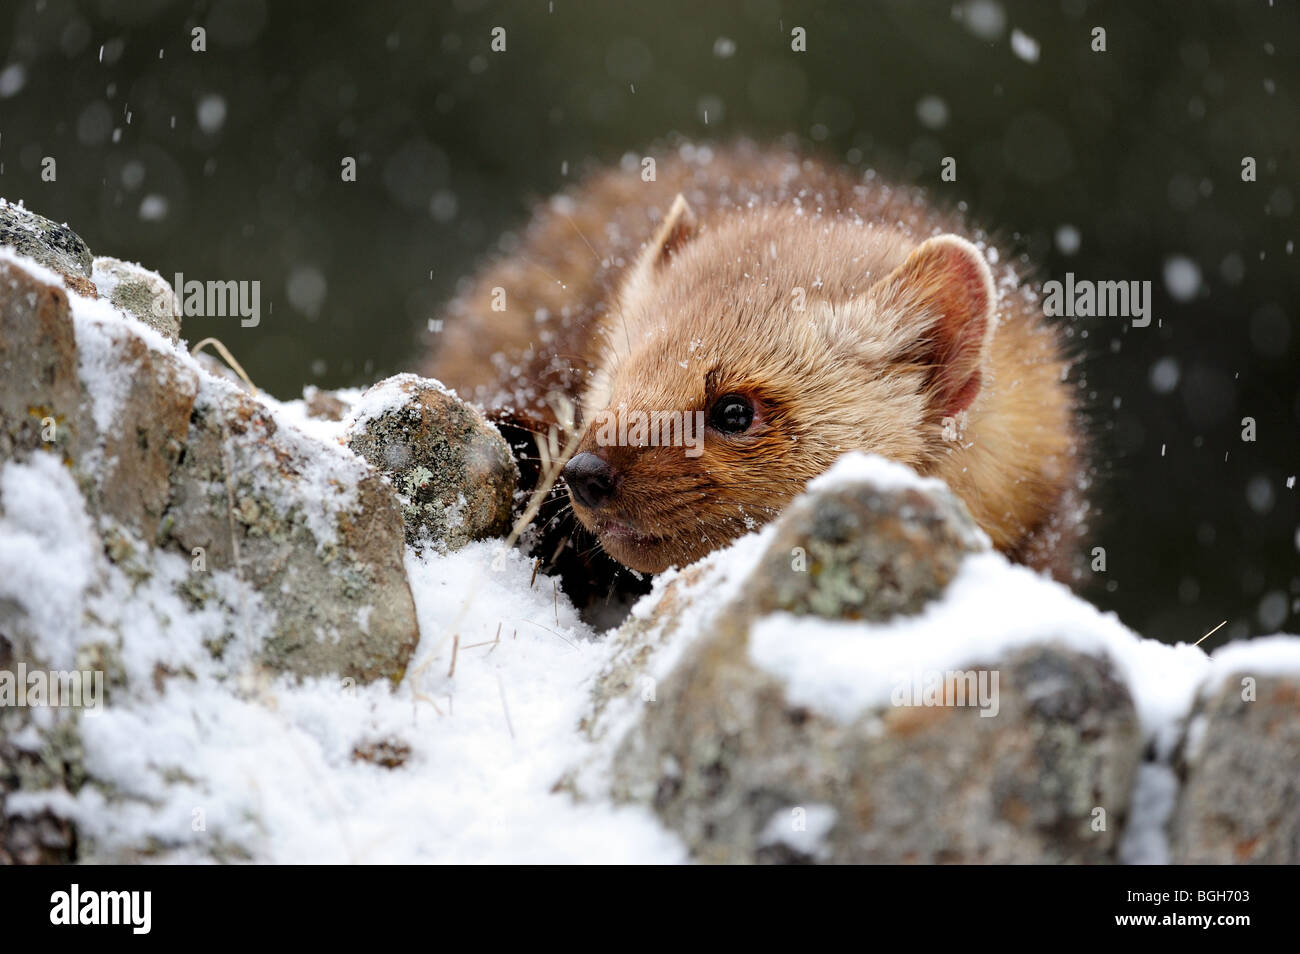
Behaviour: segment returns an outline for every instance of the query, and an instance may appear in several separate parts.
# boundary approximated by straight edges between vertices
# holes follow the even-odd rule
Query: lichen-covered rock
[[[65,224],[57,223],[0,199],[0,246],[11,248],[19,254],[30,258],[62,276],[69,287],[85,295],[94,296],[97,291],[92,280],[92,255],[86,243]]]
[[[1228,647],[1215,654],[1214,668],[1199,697],[1177,765],[1182,782],[1170,829],[1171,859],[1178,864],[1300,864],[1300,702],[1300,638],[1279,636]]]
[[[579,796],[605,790],[618,800],[647,804],[686,842],[696,860],[716,862],[1102,862],[1112,860],[1143,743],[1134,703],[1107,656],[1054,642],[1055,632],[971,651],[924,686],[919,674],[894,671],[910,646],[907,624],[923,633],[930,608],[971,553],[987,545],[955,498],[938,484],[900,479],[895,464],[855,472],[852,465],[821,480],[769,530],[661,584],[617,635],[582,728],[604,754],[563,780]],[[857,698],[851,668],[838,685],[803,687],[799,671],[833,673],[844,661],[821,656],[852,648],[855,660],[870,659],[875,640],[896,690]]]
[[[92,278],[99,295],[151,327],[172,342],[178,342],[181,329],[181,310],[174,291],[162,276],[139,265],[108,257],[98,257],[93,260]]]
[[[348,446],[389,477],[401,496],[407,541],[414,545],[430,544],[441,550],[454,550],[474,540],[503,535],[508,531],[518,472],[506,442],[479,412],[434,381],[403,373],[372,386],[353,409],[348,424]]]
[[[745,604],[755,613],[785,612],[831,618],[879,620],[916,612],[942,592],[956,572],[965,554],[983,548],[982,535],[964,506],[950,493],[923,490],[924,485],[888,489],[866,481],[832,487],[796,501],[787,512],[749,586],[752,599]]]
[[[186,554],[201,551],[209,568],[228,570],[266,595],[274,613],[273,634],[265,641],[261,660],[272,669],[306,676],[336,674],[367,681],[383,677],[399,681],[418,640],[418,626],[403,563],[403,529],[397,501],[384,479],[342,448],[313,442],[294,430],[281,426],[267,408],[225,382],[204,378],[193,406],[183,458],[172,474],[170,502],[160,534]]]

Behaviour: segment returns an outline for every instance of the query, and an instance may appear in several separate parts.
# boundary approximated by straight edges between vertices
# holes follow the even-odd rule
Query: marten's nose
[[[606,461],[596,454],[589,452],[584,452],[576,455],[567,463],[563,470],[564,477],[573,496],[578,502],[591,509],[599,509],[613,496],[616,486],[616,477],[614,472]]]

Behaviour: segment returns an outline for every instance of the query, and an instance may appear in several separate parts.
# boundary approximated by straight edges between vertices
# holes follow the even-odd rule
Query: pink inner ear
[[[941,236],[922,243],[892,276],[898,290],[916,306],[924,308],[936,317],[928,337],[930,359],[934,366],[935,401],[944,416],[952,416],[969,407],[978,394],[982,380],[981,368],[987,350],[991,327],[992,286],[990,273],[978,250],[968,242],[955,236]]]
[[[968,408],[978,394],[982,378],[981,369],[988,332],[990,303],[988,295],[987,266],[955,243],[944,249],[944,283],[949,294],[943,295],[941,317],[936,326],[936,354],[942,365],[940,398],[946,415],[953,415]]]

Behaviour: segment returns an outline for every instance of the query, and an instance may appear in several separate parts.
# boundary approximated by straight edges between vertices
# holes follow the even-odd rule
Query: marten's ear
[[[927,239],[898,267],[871,290],[879,306],[927,314],[932,322],[922,336],[923,360],[932,367],[931,389],[937,408],[948,417],[968,408],[979,392],[984,364],[991,343],[996,295],[991,271],[981,252],[970,242],[951,233]]]
[[[643,253],[639,263],[640,268],[653,270],[664,265],[679,248],[687,242],[694,232],[696,225],[696,218],[685,197],[679,193],[674,200],[662,224]]]

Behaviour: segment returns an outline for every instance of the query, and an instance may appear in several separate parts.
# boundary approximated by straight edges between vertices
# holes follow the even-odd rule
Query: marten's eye
[[[741,433],[750,427],[754,418],[754,409],[750,400],[743,395],[728,394],[715,401],[710,412],[710,425],[717,431],[730,434]]]

